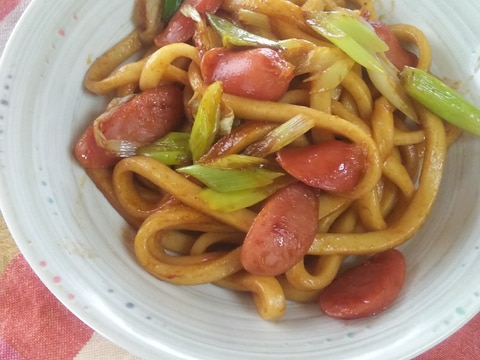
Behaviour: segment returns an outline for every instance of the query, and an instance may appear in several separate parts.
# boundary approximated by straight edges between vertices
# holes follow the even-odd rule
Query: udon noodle
[[[321,54],[321,61],[314,67],[309,56],[296,56],[296,74],[288,89],[279,101],[265,101],[223,93],[222,106],[230,111],[235,120],[228,133],[217,137],[212,147],[199,162],[233,154],[241,154],[279,126],[300,115],[312,124],[310,129],[296,139],[296,146],[304,146],[337,138],[361,146],[368,164],[360,180],[352,190],[343,192],[321,191],[318,196],[318,225],[316,237],[304,257],[284,273],[276,276],[258,276],[245,271],[240,258],[242,243],[263,203],[231,211],[215,210],[199,196],[205,186],[175,168],[149,157],[136,155],[123,158],[112,168],[87,169],[89,176],[117,210],[137,231],[133,245],[140,265],[158,279],[180,285],[189,285],[210,283],[233,290],[251,292],[259,314],[267,320],[284,316],[287,300],[310,303],[336,277],[348,256],[378,253],[398,246],[412,238],[428,217],[440,187],[447,148],[461,133],[417,103],[413,104],[417,117],[414,121],[400,112],[375,88],[362,67],[308,26],[303,15],[304,10],[329,11],[346,7],[357,10],[370,21],[376,20],[375,8],[370,0],[348,2],[340,0],[223,0],[217,14],[244,26],[252,32],[274,40],[303,39],[314,45],[309,54]],[[159,23],[160,2],[145,0],[136,4],[137,25],[134,31],[106,52],[93,63],[85,78],[85,87],[97,94],[120,97],[154,88],[160,84],[174,84],[182,90],[186,109],[181,131],[189,132],[196,108],[192,99],[200,99],[208,87],[200,70],[201,55],[211,47],[222,46],[219,37],[204,19],[197,27],[208,40],[201,42],[203,49],[191,41],[168,44],[157,49],[153,42],[162,27]],[[417,67],[428,71],[432,59],[429,44],[423,33],[412,25],[398,24],[389,26],[401,43],[414,51],[418,58]],[[128,60],[135,55],[141,60]],[[273,161],[265,154],[266,162]]]

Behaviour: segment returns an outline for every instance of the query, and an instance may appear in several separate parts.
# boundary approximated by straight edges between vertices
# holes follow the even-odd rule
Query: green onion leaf
[[[379,57],[379,60],[384,63],[385,72],[378,72],[373,70],[367,69],[367,72],[371,81],[378,91],[390,101],[395,107],[414,121],[418,122],[418,117],[410,98],[408,97],[407,93],[402,85],[398,74],[398,70],[384,57]]]
[[[207,12],[207,18],[212,26],[222,38],[222,42],[225,47],[240,46],[263,46],[275,48],[279,48],[278,42],[256,35],[237,26],[227,20],[213,14]]]
[[[193,124],[190,139],[190,147],[192,154],[193,160],[196,161],[207,152],[212,145],[219,128],[219,124],[221,116],[221,106],[223,91],[222,82],[218,81],[209,85],[206,89],[200,101],[196,115]]]
[[[198,196],[199,198],[207,203],[209,208],[213,210],[225,212],[230,212],[249,207],[258,203],[272,194],[269,186],[263,187],[252,189],[242,190],[225,193],[226,192],[220,192],[210,189],[206,189],[201,191]]]
[[[315,48],[315,46],[312,42],[302,39],[298,39],[294,38],[281,40],[273,40],[254,34],[235,25],[227,20],[213,14],[207,13],[207,17],[210,23],[220,36],[221,36],[224,47],[232,47],[236,46],[243,47],[269,47],[280,51],[288,62],[293,62],[295,66],[298,61],[294,60],[301,58],[303,59],[307,53]]]
[[[307,23],[317,32],[326,38],[352,58],[356,62],[365,67],[372,82],[379,91],[385,97],[398,109],[413,120],[417,121],[417,115],[411,102],[401,84],[397,74],[399,72],[386,57],[384,53],[388,48],[384,41],[376,34],[373,28],[354,11],[349,11],[345,10],[340,12],[326,12],[314,11],[306,12]]]
[[[277,151],[291,143],[314,127],[314,120],[302,114],[299,114],[278,126],[270,132],[261,140],[248,146],[244,151],[249,155],[255,156],[262,158]]]
[[[305,13],[307,22],[311,28],[331,42],[346,53],[353,59],[367,69],[383,72],[385,71],[382,64],[374,54],[387,51],[388,47],[383,40],[378,37],[374,31],[362,21],[359,15],[353,11],[331,12],[309,11]]]
[[[163,8],[162,19],[163,22],[168,22],[176,11],[180,6],[182,4],[183,0],[164,0],[164,4]]]
[[[283,173],[257,167],[250,167],[238,169],[231,169],[219,168],[206,165],[195,164],[190,166],[179,168],[177,171],[194,177],[213,190],[220,192],[229,192],[256,188],[268,185],[272,183],[274,179],[284,175]]]
[[[206,164],[203,164],[211,167],[227,169],[238,169],[245,168],[251,166],[261,165],[267,163],[266,159],[259,157],[251,156],[240,154],[232,154],[216,158],[210,161]]]
[[[271,195],[281,187],[282,187],[284,182],[275,183],[266,186],[250,189],[227,192],[219,192],[208,188],[200,192],[198,196],[200,199],[207,203],[209,208],[213,210],[225,212],[231,212],[252,206],[262,201]]]
[[[401,81],[407,93],[439,117],[464,130],[476,135],[480,135],[480,109],[475,106],[439,79],[423,70],[411,67],[405,67],[400,74]]]
[[[138,148],[135,154],[151,157],[161,162],[166,165],[188,165],[192,160],[189,144],[190,134],[181,132],[171,132],[160,139],[151,144]]]

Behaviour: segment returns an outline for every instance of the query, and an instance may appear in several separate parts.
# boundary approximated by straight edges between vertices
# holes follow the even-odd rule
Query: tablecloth
[[[87,326],[65,308],[47,289],[34,273],[16,246],[0,215],[0,360],[47,360],[132,359],[138,358],[112,343]],[[420,356],[415,360],[469,360],[480,359],[480,313],[462,328],[444,341]],[[14,26],[31,0],[0,0],[0,56]]]

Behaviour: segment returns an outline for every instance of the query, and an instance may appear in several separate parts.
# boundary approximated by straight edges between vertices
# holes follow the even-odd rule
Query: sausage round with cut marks
[[[388,308],[395,300],[398,296],[403,286],[406,272],[406,266],[403,254],[399,250],[391,249],[384,252],[373,255],[367,262],[352,268],[341,274],[328,286],[321,293],[319,299],[319,305],[321,310],[327,315],[335,318],[346,319],[356,319],[371,316],[381,312]]]
[[[366,160],[361,147],[357,145],[337,140],[332,140],[300,148],[284,148],[277,152],[277,160],[284,170],[294,177],[310,186],[322,189],[327,191],[342,192],[351,190],[355,187],[364,171],[366,166]]]
[[[317,198],[315,192],[308,186],[299,182],[287,186],[278,191],[269,198],[265,205],[255,219],[242,245],[241,261],[245,269],[254,275],[267,276],[274,276],[284,273],[304,257],[313,241],[317,230],[318,214]]]
[[[208,84],[218,81],[222,81],[225,92],[230,94],[259,100],[272,101],[278,101],[286,92],[290,83],[294,76],[294,66],[288,62],[278,53],[275,50],[267,48],[257,48],[242,50],[237,50],[221,48],[213,48],[204,54],[201,61],[201,71],[205,81]]]
[[[162,85],[158,87],[147,90],[137,95],[108,111],[108,116],[100,125],[101,130],[107,139],[113,139],[131,141],[148,144],[163,136],[182,121],[184,113],[182,93],[177,87],[170,85]],[[114,165],[119,159],[116,155],[101,147],[96,142],[94,134],[93,125],[90,125],[78,141],[74,150],[76,158],[84,168],[106,168]]]

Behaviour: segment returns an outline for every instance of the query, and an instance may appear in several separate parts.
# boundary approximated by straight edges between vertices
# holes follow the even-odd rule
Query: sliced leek
[[[296,116],[278,126],[270,132],[261,140],[248,146],[245,150],[247,154],[262,158],[277,151],[291,143],[314,127],[314,121],[302,114]]]
[[[227,20],[213,14],[207,13],[207,17],[209,22],[219,35],[221,36],[224,47],[268,47],[278,50],[284,55],[287,60],[301,56],[303,57],[307,53],[315,48],[315,45],[309,41],[302,39],[293,38],[281,40],[273,40],[254,34],[235,25]]]
[[[306,13],[307,23],[317,32],[342,50],[358,63],[367,69],[371,69],[380,72],[384,72],[385,70],[382,63],[380,62],[375,54],[380,52],[384,52],[388,50],[387,44],[375,34],[374,30],[366,26],[357,13],[352,11],[350,12],[345,11],[337,12],[310,11]]]
[[[167,135],[151,144],[138,148],[135,154],[151,157],[161,162],[166,165],[186,165],[191,163],[191,154],[189,145],[190,135],[189,133],[177,132],[169,132]]]
[[[197,112],[194,119],[190,139],[190,147],[193,159],[195,161],[205,154],[212,145],[219,129],[219,125],[221,117],[221,104],[223,92],[223,87],[221,82],[217,81],[209,85],[206,89],[199,104]]]
[[[384,41],[378,37],[374,30],[357,12],[344,10],[340,12],[330,12],[310,11],[305,13],[308,24],[318,33],[330,41],[366,69],[372,82],[379,91],[384,96],[398,109],[413,120],[417,120],[417,116],[413,106],[405,91],[401,85],[397,75],[398,71],[386,57],[384,53],[388,48]]]
[[[454,90],[439,79],[421,69],[406,66],[400,74],[401,82],[408,94],[435,114],[441,118],[462,129],[476,135],[480,135],[480,109],[475,106],[464,98]]]
[[[211,189],[220,192],[229,192],[256,188],[269,185],[273,182],[273,180],[284,175],[283,173],[277,172],[262,168],[253,166],[244,168],[233,169],[221,168],[200,164],[195,164],[190,166],[179,168],[177,171],[194,177]]]
[[[221,192],[213,190],[209,188],[203,190],[199,193],[198,197],[207,203],[210,209],[225,212],[231,212],[252,206],[264,200],[276,191],[277,187],[270,185],[261,187],[228,192]]]

